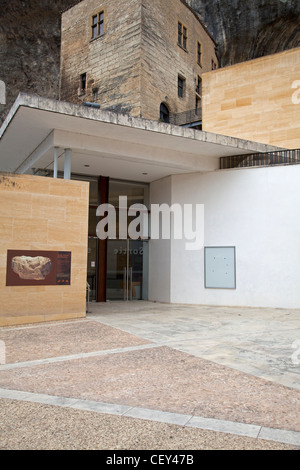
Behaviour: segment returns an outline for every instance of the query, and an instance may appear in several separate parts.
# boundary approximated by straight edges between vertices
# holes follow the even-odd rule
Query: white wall
[[[171,281],[170,301],[176,303],[186,303],[216,305],[291,308],[300,308],[300,165],[220,171],[209,173],[171,176],[171,203],[181,203],[204,204],[205,212],[205,246],[236,246],[236,289],[208,289],[204,287],[204,251],[185,251],[185,240],[171,240]],[[152,300],[161,296],[159,282],[151,290]],[[160,258],[152,259],[152,277],[157,269],[156,265]],[[164,263],[164,259],[160,257],[161,267]],[[160,195],[164,194],[160,185]]]

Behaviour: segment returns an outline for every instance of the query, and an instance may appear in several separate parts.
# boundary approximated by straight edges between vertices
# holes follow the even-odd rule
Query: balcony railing
[[[223,157],[220,158],[220,169],[240,168],[247,167],[272,166],[278,165],[299,164],[300,162],[300,149],[296,149],[294,150],[288,150],[278,151],[263,153],[258,153],[246,155],[239,156]]]
[[[197,123],[201,124],[202,120],[202,109],[200,108],[196,108],[198,109],[194,109],[179,113],[170,115],[170,123],[173,124],[177,125],[182,126],[186,125],[187,126]]]

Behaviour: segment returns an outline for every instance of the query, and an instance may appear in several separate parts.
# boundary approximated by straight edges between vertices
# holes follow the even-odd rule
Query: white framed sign
[[[215,246],[213,247],[204,247],[205,253],[204,261],[205,267],[205,288],[226,289],[236,289],[236,251],[235,247],[227,247]]]

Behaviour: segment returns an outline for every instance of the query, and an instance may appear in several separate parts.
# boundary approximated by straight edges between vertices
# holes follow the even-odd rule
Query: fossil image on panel
[[[22,279],[40,280],[44,280],[49,273],[51,272],[52,264],[51,260],[48,257],[40,256],[33,257],[29,256],[16,256],[12,258],[11,267],[14,272]]]

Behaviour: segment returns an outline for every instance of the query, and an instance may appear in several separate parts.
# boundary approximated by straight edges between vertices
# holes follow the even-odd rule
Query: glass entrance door
[[[106,293],[107,300],[147,300],[147,289],[148,281],[147,277],[148,271],[148,245],[147,241],[139,240],[131,240],[108,240],[107,249],[107,277],[106,284],[107,288]]]

